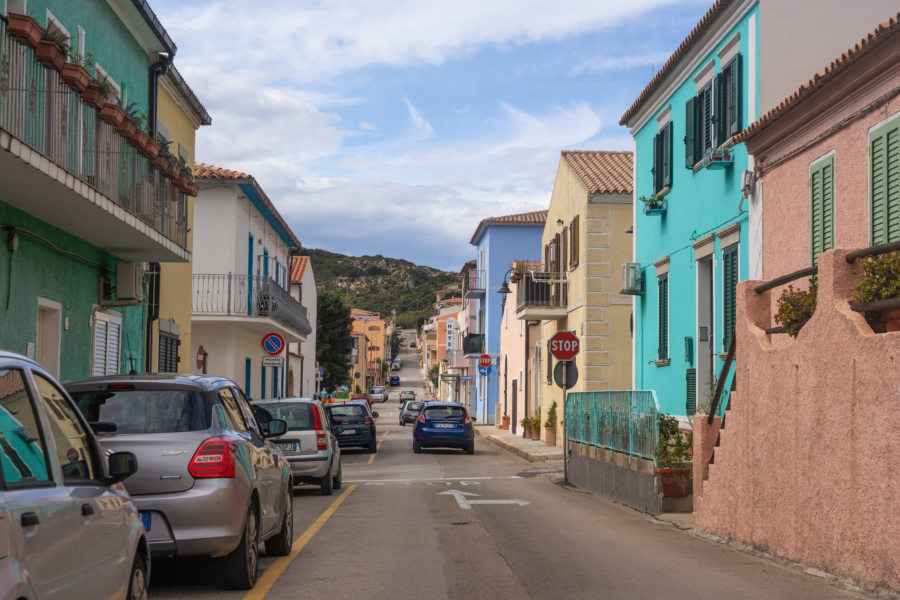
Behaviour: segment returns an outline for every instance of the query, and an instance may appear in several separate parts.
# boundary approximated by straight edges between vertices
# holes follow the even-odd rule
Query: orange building
[[[367,368],[366,374],[368,386],[384,384],[382,365],[386,358],[387,336],[387,321],[377,313],[360,309],[351,308],[352,326],[352,333],[361,335],[365,341]]]

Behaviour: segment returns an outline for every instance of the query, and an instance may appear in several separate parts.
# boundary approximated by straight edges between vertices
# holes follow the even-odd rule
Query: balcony
[[[516,312],[518,320],[557,320],[565,318],[567,314],[567,282],[563,273],[536,272],[528,271],[522,275],[517,284],[516,292],[517,298]]]
[[[68,86],[56,70],[45,67],[34,58],[34,50],[11,37],[4,20],[0,18],[0,182],[0,200],[24,211],[118,257],[136,261],[185,262],[191,260],[187,246],[187,197],[109,124],[98,118],[99,110],[83,101],[80,94]]]
[[[466,358],[477,357],[484,353],[484,334],[469,334],[464,336],[463,341],[463,352]]]
[[[467,271],[466,275],[463,279],[463,298],[467,300],[472,299],[484,299],[486,288],[486,280],[484,270],[471,269]]]
[[[305,341],[307,335],[312,332],[306,309],[285,290],[268,277],[259,276],[228,274],[193,274],[192,323],[199,324],[232,323],[248,328],[263,335],[274,330],[282,335],[288,343]]]

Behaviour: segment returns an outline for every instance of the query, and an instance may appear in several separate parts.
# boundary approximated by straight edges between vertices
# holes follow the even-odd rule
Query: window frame
[[[814,266],[818,264],[818,258],[821,253],[834,248],[834,231],[835,227],[834,208],[835,201],[834,170],[834,162],[835,152],[833,151],[810,163],[808,177],[810,215],[809,219],[810,227],[810,264]],[[820,223],[818,229],[816,223],[817,207],[821,213]],[[827,213],[830,213],[830,227],[826,227]],[[820,238],[820,243],[816,244],[817,233]],[[830,192],[830,197],[826,197],[826,192]],[[817,199],[817,190],[820,195]],[[829,177],[831,183],[827,183]],[[819,184],[816,183],[818,177]]]
[[[37,434],[42,446],[42,452],[44,456],[44,463],[48,479],[43,481],[23,481],[15,482],[7,481],[0,465],[0,489],[10,491],[26,489],[57,487],[59,481],[55,467],[55,462],[51,460],[50,443],[48,439],[46,430],[47,424],[42,413],[43,407],[39,407],[35,401],[36,386],[32,380],[30,370],[18,367],[10,366],[0,369],[0,371],[14,371],[18,372],[22,381],[24,390],[33,414],[38,430]]]
[[[669,359],[669,346],[668,342],[669,334],[669,274],[668,271],[657,276],[657,321],[658,345],[657,360],[663,361]]]
[[[93,322],[91,340],[91,372],[92,376],[112,375],[119,374],[121,367],[121,358],[122,346],[121,342],[123,323],[124,319],[122,314],[117,311],[100,311],[98,310],[93,313]],[[99,320],[106,322],[106,337],[104,351],[104,364],[102,373],[97,372],[96,358],[97,348],[96,344],[97,338],[97,328]],[[109,354],[110,324],[118,325],[117,354],[115,358],[115,372],[108,372],[109,362]]]
[[[871,245],[900,240],[900,222],[895,231],[890,228],[890,216],[892,205],[896,211],[900,212],[900,195],[892,200],[887,194],[890,177],[888,149],[889,136],[896,136],[897,146],[896,151],[900,154],[900,110],[883,121],[870,128],[867,138],[868,172],[867,181],[868,185],[869,237]],[[882,140],[881,156],[878,160],[878,164],[886,169],[880,176],[880,183],[876,185],[876,173],[875,142]],[[883,231],[878,231],[876,227],[876,212],[880,213]],[[876,195],[879,191],[883,200],[883,207],[876,207]],[[900,158],[896,162],[898,166],[894,178],[900,178]]]
[[[723,342],[722,351],[727,353],[731,340],[731,336],[736,327],[736,290],[737,284],[740,280],[740,242],[735,242],[721,249],[722,271],[722,328]],[[731,262],[733,260],[733,285],[729,286],[729,280],[728,276]]]

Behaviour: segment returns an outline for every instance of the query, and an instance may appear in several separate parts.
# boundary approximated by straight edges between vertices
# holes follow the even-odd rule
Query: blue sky
[[[547,208],[561,149],[631,150],[631,138],[618,119],[711,5],[711,0],[559,0],[349,1],[266,0],[255,15],[244,0],[154,0],[152,6],[179,47],[175,63],[212,115],[213,124],[198,131],[196,160],[254,174],[305,246],[356,255],[381,254],[454,271],[475,255],[469,239],[482,218]]]

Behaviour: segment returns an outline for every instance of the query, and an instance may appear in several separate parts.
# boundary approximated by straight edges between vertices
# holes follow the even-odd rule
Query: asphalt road
[[[374,459],[365,450],[343,452],[344,489],[330,497],[321,496],[317,488],[299,488],[294,500],[296,547],[305,544],[292,560],[261,557],[261,582],[249,593],[227,591],[222,586],[216,562],[208,560],[155,561],[153,567],[150,598],[233,599],[264,597],[271,600],[303,598],[433,599],[504,598],[679,599],[836,599],[861,597],[798,571],[764,561],[659,522],[648,516],[560,484],[562,463],[530,464],[492,445],[477,442],[474,457],[454,450],[411,453],[412,426],[398,427],[398,403],[393,393],[389,402],[377,405],[380,448]],[[400,389],[413,389],[422,397],[417,356],[405,353]]]

